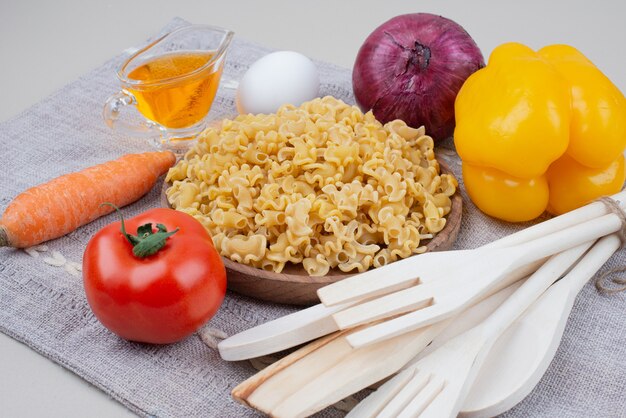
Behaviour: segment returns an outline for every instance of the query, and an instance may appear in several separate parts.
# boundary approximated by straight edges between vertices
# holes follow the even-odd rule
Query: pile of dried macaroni
[[[190,214],[200,221],[210,233],[219,252],[232,260],[279,273],[287,263],[301,263],[310,275],[324,275],[335,266],[345,272],[362,271],[425,251],[422,240],[431,238],[444,227],[446,214],[451,210],[451,197],[459,184],[453,176],[439,173],[439,166],[434,156],[433,141],[422,129],[412,129],[399,119],[383,125],[370,113],[364,114],[357,108],[332,97],[326,97],[305,103],[298,107],[287,105],[270,115],[241,115],[232,120],[224,120],[219,130],[209,129],[202,133],[197,144],[169,171],[166,180],[173,184],[166,193],[172,207]]]

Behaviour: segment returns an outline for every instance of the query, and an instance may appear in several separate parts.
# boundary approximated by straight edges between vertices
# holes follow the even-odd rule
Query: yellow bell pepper
[[[550,196],[547,209],[550,213],[559,214],[567,212],[576,208],[601,196],[614,194],[621,189],[625,179],[624,158],[621,154],[606,167],[598,169],[585,166],[580,164],[566,153],[549,167],[547,175]]]
[[[578,207],[602,195],[615,193],[621,189],[625,175],[622,153],[626,145],[626,100],[619,90],[587,59],[576,49],[563,45],[548,46],[536,52],[519,43],[506,43],[494,49],[487,66],[468,77],[455,101],[456,128],[454,134],[456,148],[463,162],[463,179],[467,193],[478,208],[489,215],[508,221],[527,221],[539,216],[546,210],[558,214]]]

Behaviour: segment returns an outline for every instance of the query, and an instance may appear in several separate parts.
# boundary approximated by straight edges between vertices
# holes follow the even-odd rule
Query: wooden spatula
[[[257,357],[284,350],[304,343],[334,332],[340,331],[332,315],[337,312],[360,303],[357,300],[341,305],[330,307],[319,304],[249,329],[221,341],[218,346],[221,357],[225,360],[232,361],[242,360]],[[513,283],[535,271],[542,262],[540,261],[527,265],[510,273],[504,283]]]

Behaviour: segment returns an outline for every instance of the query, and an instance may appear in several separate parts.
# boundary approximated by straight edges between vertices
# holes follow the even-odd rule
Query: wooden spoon
[[[461,417],[490,417],[498,415],[510,409],[528,395],[540,380],[553,358],[560,342],[570,313],[577,295],[597,269],[598,264],[588,266],[588,270],[579,270],[577,274],[571,274],[554,284],[499,338],[490,352],[473,385],[462,407]],[[594,250],[602,255],[598,263],[605,261],[618,249],[621,243],[617,236],[609,236],[596,244]]]

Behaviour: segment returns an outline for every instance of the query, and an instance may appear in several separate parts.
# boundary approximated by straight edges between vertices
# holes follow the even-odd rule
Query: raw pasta
[[[190,214],[200,221],[210,233],[219,252],[232,260],[279,273],[288,263],[301,263],[309,275],[325,275],[334,267],[346,272],[362,272],[426,250],[423,242],[444,228],[453,195],[458,185],[454,176],[439,173],[439,166],[434,155],[432,138],[425,134],[424,128],[413,129],[398,119],[383,125],[369,112],[364,114],[357,108],[332,97],[326,97],[307,102],[298,107],[287,105],[281,107],[275,115],[241,115],[232,120],[224,120],[219,129],[208,129],[201,134],[196,145],[169,171],[166,180],[173,184],[167,191],[168,200],[173,207]]]

